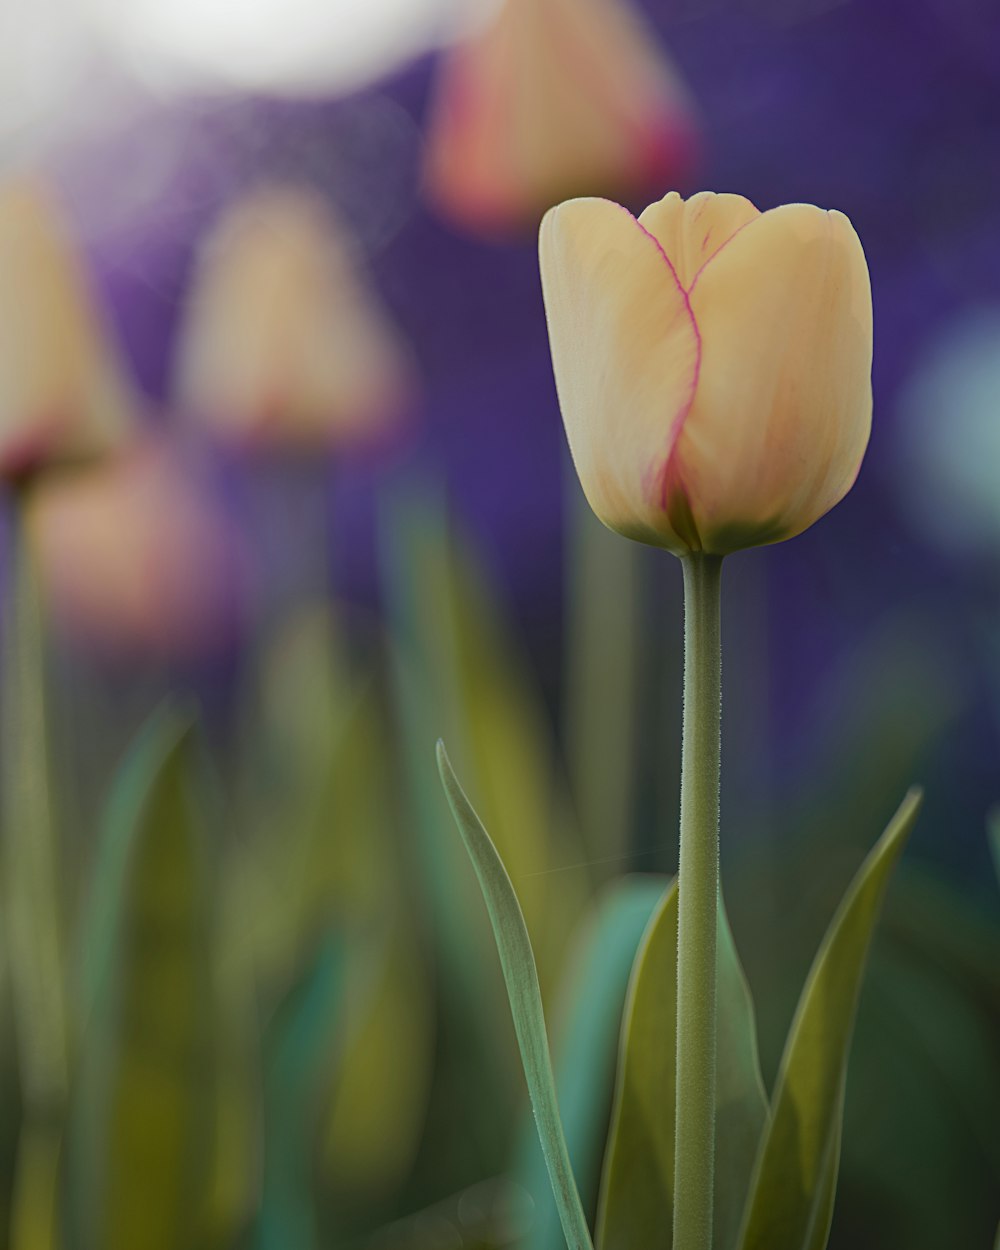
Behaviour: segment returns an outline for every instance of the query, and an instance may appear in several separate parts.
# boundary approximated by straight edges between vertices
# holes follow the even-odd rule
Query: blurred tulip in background
[[[622,196],[680,183],[689,175],[697,149],[697,127],[692,103],[673,63],[625,0],[505,0],[493,19],[443,55],[428,128],[425,177],[428,197],[445,216],[471,231],[495,234],[534,226],[546,208],[569,195],[606,192]]]
[[[127,432],[135,405],[117,353],[109,338],[68,229],[42,186],[14,179],[0,187],[0,473],[7,480],[22,478],[49,464],[90,458],[113,447]]]
[[[109,653],[139,654],[165,659],[202,656],[231,641],[247,606],[247,569],[235,530],[227,515],[198,480],[197,472],[177,453],[150,439],[99,465],[56,476],[42,484],[32,500],[31,524],[45,589],[54,613],[68,632]]]
[[[306,190],[274,187],[256,191],[229,209],[203,247],[190,293],[177,361],[176,400],[181,409],[221,442],[246,447],[280,447],[307,452],[382,441],[399,426],[413,390],[413,368],[409,351],[369,286],[353,243],[331,208],[319,195]]]
[[[557,385],[573,457],[588,499],[603,523],[631,537],[682,553],[701,550],[718,554],[786,539],[800,533],[838,502],[855,480],[869,437],[871,414],[872,308],[868,270],[860,243],[846,216],[807,205],[788,205],[762,214],[743,196],[700,193],[686,202],[673,192],[635,218],[607,200],[582,199],[550,211],[541,231],[541,267]]]

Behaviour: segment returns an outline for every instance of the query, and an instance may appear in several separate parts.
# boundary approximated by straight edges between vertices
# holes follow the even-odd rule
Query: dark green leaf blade
[[[921,799],[919,791],[910,792],[856,875],[826,933],[804,987],[788,1038],[772,1102],[772,1115],[758,1155],[739,1244],[740,1250],[824,1250],[829,1233],[838,1172],[847,1058],[867,954],[889,877],[915,822]]]
[[[624,1018],[615,1112],[608,1144],[598,1223],[601,1250],[626,1250],[654,1244],[669,1249],[672,1243],[672,1195],[674,1171],[677,891],[675,882],[664,896],[649,925],[636,960]],[[759,1139],[767,1115],[767,1102],[759,1067],[754,1009],[720,896],[717,968],[718,1031],[716,1113],[717,1138],[714,1243],[717,1250],[730,1250],[735,1240]]]
[[[476,871],[495,935],[538,1132],[569,1250],[592,1250],[592,1243],[573,1174],[558,1107],[535,961],[520,905],[502,861],[452,770],[442,743],[437,744],[438,766],[448,801]]]

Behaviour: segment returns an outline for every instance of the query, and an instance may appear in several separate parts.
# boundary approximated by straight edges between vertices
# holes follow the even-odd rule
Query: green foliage
[[[615,1113],[606,1156],[599,1221],[599,1245],[605,1250],[631,1250],[642,1245],[671,1245],[676,1063],[677,886],[675,882],[663,897],[644,938],[636,960],[624,1016]],[[735,1242],[757,1146],[767,1113],[767,1102],[759,1069],[753,1006],[720,896],[718,913],[716,1126],[717,1136],[714,1243],[718,1250],[728,1250]]]
[[[493,938],[480,905],[469,860],[450,828],[442,793],[427,765],[427,743],[443,736],[456,743],[456,765],[481,800],[483,815],[517,889],[536,957],[544,1002],[558,983],[567,943],[590,893],[589,854],[568,818],[569,804],[560,777],[548,715],[500,601],[483,568],[451,526],[442,500],[426,492],[395,502],[383,522],[383,573],[392,642],[392,672],[406,804],[409,863],[432,941],[438,1000],[440,1063],[434,1105],[439,1119],[432,1132],[438,1144],[461,1141],[451,1158],[439,1151],[436,1163],[464,1186],[506,1167],[517,1128],[518,1056],[509,1031],[504,988],[493,953]]]
[[[82,934],[84,961],[80,1059],[76,1077],[68,1162],[66,1244],[74,1250],[122,1250],[139,1245],[166,1250],[196,1244],[210,1156],[213,1004],[210,960],[213,886],[196,747],[190,727],[183,719],[167,711],[151,722],[122,769],[102,837],[101,864]]]
[[[299,981],[278,1011],[265,1036],[264,1057],[265,1088],[264,1093],[264,1165],[260,1207],[253,1244],[256,1250],[279,1250],[287,1245],[306,1250],[320,1243],[310,1182],[310,1150],[315,1140],[319,1117],[315,1091],[322,1088],[324,1073],[330,1070],[330,1056],[336,1053],[345,986],[347,948],[343,933],[332,932],[321,945]]]
[[[630,876],[607,887],[593,905],[577,940],[557,1006],[555,1070],[560,1109],[572,1165],[586,1212],[591,1213],[595,1207],[613,1090],[620,1026],[627,988],[638,945],[665,888],[662,878]],[[534,1217],[521,1250],[545,1250],[560,1243],[559,1220],[535,1129],[531,1124],[516,1173],[534,1204]]]
[[[592,1250],[591,1240],[572,1170],[560,1116],[534,956],[521,908],[499,855],[455,777],[441,742],[438,744],[438,765],[448,801],[478,878],[483,893],[497,945],[539,1137],[569,1250]]]
[[[826,1244],[831,1223],[838,1168],[848,1052],[868,950],[890,873],[913,827],[920,805],[920,794],[911,791],[858,872],[828,930],[806,982],[788,1038],[772,1101],[770,1118],[759,1149],[738,1247],[742,1250],[821,1250]]]

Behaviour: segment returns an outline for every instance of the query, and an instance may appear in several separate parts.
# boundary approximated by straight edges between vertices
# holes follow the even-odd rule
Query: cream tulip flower
[[[845,215],[799,203],[761,213],[743,196],[702,192],[686,201],[673,192],[636,217],[615,203],[599,199],[571,200],[548,212],[541,226],[540,266],[557,389],[574,463],[591,507],[610,529],[683,555],[696,550],[717,555],[790,538],[806,529],[844,497],[856,478],[869,437],[871,420],[872,307],[868,269],[859,239]]]
[[[135,401],[117,351],[92,295],[69,232],[42,185],[13,179],[0,185],[0,472],[2,479],[22,480],[49,464],[84,459],[104,452],[122,440],[132,424]]]

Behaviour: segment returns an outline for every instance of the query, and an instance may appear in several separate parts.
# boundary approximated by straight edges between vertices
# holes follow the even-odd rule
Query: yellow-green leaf
[[[85,1250],[170,1250],[195,1243],[207,1172],[212,1108],[212,1019],[211,940],[213,886],[193,733],[185,720],[168,711],[157,715],[144,731],[118,779],[105,831],[86,929],[89,935],[86,985],[93,997],[86,1001],[70,1148],[70,1245]]]
[[[624,1018],[615,1109],[608,1144],[598,1220],[600,1250],[626,1250],[655,1245],[668,1250],[672,1243],[672,1198],[674,1171],[677,903],[676,882],[666,892],[649,925],[635,962]],[[767,1113],[767,1102],[760,1074],[753,1003],[736,951],[720,894],[718,924],[717,979],[716,1180],[714,1215],[715,1250],[732,1250],[756,1151]]]
[[[911,791],[856,875],[828,929],[805,984],[788,1037],[772,1101],[772,1114],[758,1154],[739,1243],[740,1250],[824,1250],[829,1233],[837,1178],[848,1053],[866,959],[882,899],[894,865],[914,825],[920,803],[919,792]]]
[[[437,751],[440,774],[450,806],[479,881],[495,937],[539,1137],[569,1250],[592,1250],[592,1242],[572,1170],[558,1106],[535,961],[523,914],[507,873],[499,855],[452,771],[443,746],[439,741]]]

